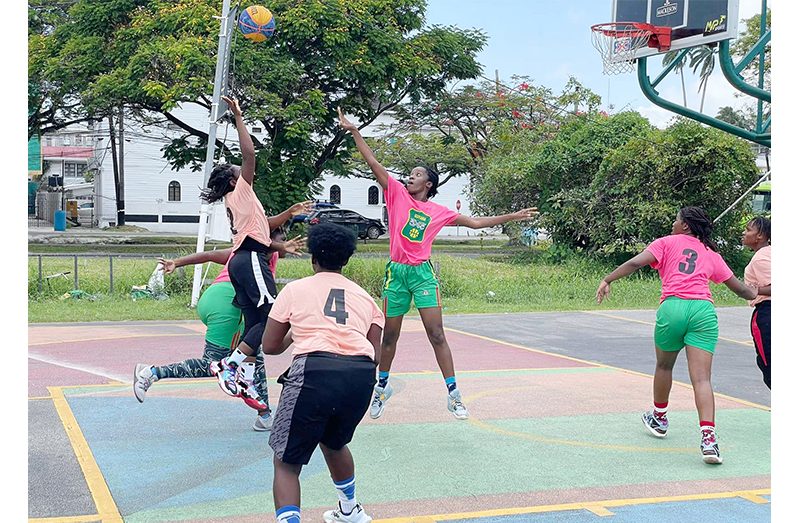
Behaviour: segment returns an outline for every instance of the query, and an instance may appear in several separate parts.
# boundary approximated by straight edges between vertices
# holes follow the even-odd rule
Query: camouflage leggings
[[[218,346],[206,340],[205,350],[202,358],[187,359],[183,361],[162,366],[154,367],[159,379],[168,378],[191,378],[212,377],[209,368],[210,361],[218,361],[227,356],[233,351],[229,348]],[[255,367],[254,384],[263,401],[268,405],[268,398],[267,381],[262,351],[258,350]]]

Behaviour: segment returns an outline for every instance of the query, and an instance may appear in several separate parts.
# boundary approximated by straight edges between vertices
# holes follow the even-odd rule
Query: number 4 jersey
[[[685,234],[674,234],[654,240],[646,249],[656,258],[656,262],[652,263],[651,267],[658,270],[662,283],[661,302],[671,295],[684,299],[697,299],[713,301],[708,282],[721,283],[732,277],[733,273],[719,254],[705,246],[698,238]]]
[[[283,323],[290,323],[293,341],[293,356],[314,352],[327,352],[349,356],[364,355],[374,359],[374,349],[366,336],[372,324],[384,327],[384,315],[372,298],[365,290],[339,273],[331,272],[319,272],[312,276],[288,283],[278,296],[269,314],[270,319]]]

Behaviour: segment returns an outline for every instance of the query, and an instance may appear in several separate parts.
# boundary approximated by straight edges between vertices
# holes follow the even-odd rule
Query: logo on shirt
[[[424,237],[424,233],[431,221],[431,217],[424,213],[415,209],[410,209],[408,219],[401,232],[401,235],[412,242],[421,243]]]

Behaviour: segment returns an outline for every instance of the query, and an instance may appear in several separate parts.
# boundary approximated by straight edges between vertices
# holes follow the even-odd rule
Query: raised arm
[[[253,142],[244,122],[241,110],[237,100],[224,96],[221,98],[229,105],[230,109],[234,115],[242,154],[241,176],[251,185],[253,184],[255,169],[255,151]]]
[[[619,266],[601,281],[596,293],[596,298],[599,305],[610,293],[610,283],[616,280],[629,275],[641,268],[650,264],[656,261],[656,257],[648,250],[645,250]]]
[[[755,287],[750,287],[739,281],[736,277],[733,276],[723,282],[727,287],[739,297],[748,300],[754,300],[758,294],[758,289]]]
[[[232,247],[220,250],[206,251],[195,253],[175,259],[171,259],[159,258],[159,262],[163,265],[165,274],[172,273],[178,267],[203,263],[212,262],[223,265],[227,262],[232,251]]]
[[[314,207],[312,201],[308,200],[293,205],[284,211],[277,215],[268,217],[268,220],[270,231],[278,228],[295,216],[302,214],[308,215],[312,212]]]
[[[536,207],[521,210],[514,213],[497,216],[483,217],[474,217],[463,215],[458,216],[453,224],[460,225],[474,229],[492,227],[506,223],[510,221],[516,221],[528,219],[539,213]]]
[[[377,161],[372,151],[360,133],[356,125],[352,124],[343,114],[339,106],[338,110],[339,118],[339,125],[345,130],[349,131],[352,135],[359,151],[373,172],[378,183],[383,189],[387,189],[389,174],[385,168]]]

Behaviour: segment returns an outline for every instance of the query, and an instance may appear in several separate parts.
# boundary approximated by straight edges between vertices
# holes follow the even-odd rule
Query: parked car
[[[357,236],[362,239],[376,239],[387,232],[385,226],[378,220],[365,217],[354,211],[343,209],[323,208],[315,211],[309,218],[308,223],[311,226],[324,222],[329,222],[351,227],[357,230]]]

